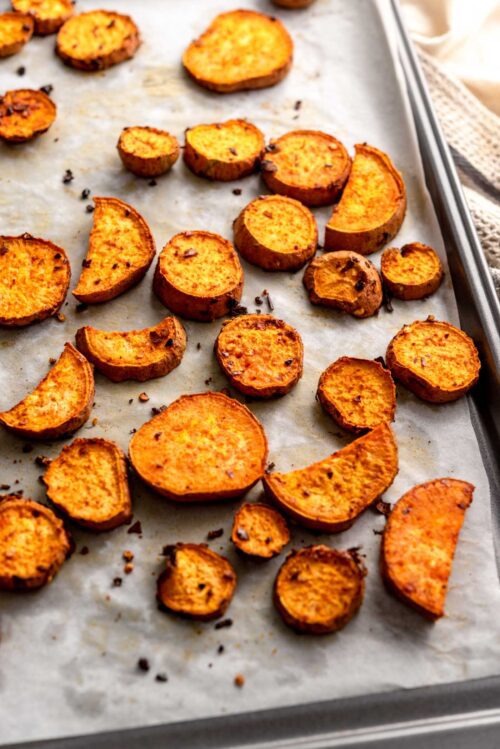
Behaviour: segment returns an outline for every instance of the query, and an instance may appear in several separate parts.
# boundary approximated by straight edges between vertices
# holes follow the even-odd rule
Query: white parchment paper
[[[76,529],[77,552],[46,590],[26,595],[0,594],[0,742],[6,742],[181,720],[477,677],[497,672],[500,653],[499,592],[492,545],[489,490],[465,400],[445,406],[426,405],[399,387],[396,432],[400,453],[400,472],[385,498],[392,503],[413,484],[441,476],[456,476],[476,484],[475,500],[466,517],[453,570],[445,617],[433,626],[386,594],[378,575],[378,555],[383,518],[368,510],[349,531],[336,536],[314,535],[295,528],[292,547],[322,541],[343,548],[361,545],[369,569],[365,602],[358,616],[341,633],[326,637],[296,636],[282,624],[271,603],[271,585],[283,557],[262,565],[238,559],[228,540],[234,503],[197,507],[174,506],[133,481],[135,519],[142,521],[143,536],[129,535],[126,527],[98,537]],[[114,145],[123,126],[143,123],[167,128],[182,139],[185,126],[237,116],[250,118],[271,138],[297,126],[323,129],[339,137],[348,147],[365,140],[388,152],[403,172],[408,191],[408,213],[396,243],[423,241],[437,248],[446,266],[445,251],[423,177],[406,98],[376,7],[368,0],[319,0],[307,12],[281,12],[266,1],[248,0],[243,4],[282,16],[296,43],[295,63],[286,81],[271,89],[221,97],[198,88],[185,77],[179,64],[182,51],[216,13],[236,7],[234,0],[120,0],[107,0],[104,6],[133,14],[145,40],[135,59],[101,74],[84,74],[65,68],[53,54],[54,37],[34,39],[20,55],[0,62],[1,90],[52,83],[59,116],[49,133],[24,146],[0,148],[0,229],[5,235],[28,231],[61,244],[71,256],[74,286],[85,252],[92,219],[79,195],[87,187],[96,195],[118,196],[134,205],[151,225],[159,250],[176,231],[208,228],[231,239],[231,222],[251,198],[266,191],[257,175],[233,184],[219,184],[197,179],[180,163],[154,187],[123,170]],[[253,311],[255,295],[268,288],[277,314],[299,329],[305,344],[304,378],[283,400],[249,404],[268,432],[271,459],[279,471],[303,466],[340,448],[349,440],[321,411],[313,396],[321,370],[340,355],[373,357],[384,354],[388,341],[403,324],[431,315],[457,323],[456,305],[449,276],[438,293],[426,301],[394,302],[394,310],[363,321],[310,306],[302,286],[302,272],[267,274],[243,262],[245,273],[244,303]],[[155,323],[167,313],[151,292],[152,267],[142,284],[117,299],[77,315],[71,295],[63,310],[67,319],[0,334],[0,409],[12,406],[36,384],[79,326],[89,324],[106,329],[138,328]],[[221,324],[186,323],[189,346],[181,366],[167,377],[144,384],[114,384],[96,374],[96,404],[79,437],[105,436],[127,448],[130,430],[150,418],[152,407],[171,402],[181,394],[225,387],[211,350]],[[239,585],[229,612],[233,627],[216,631],[213,624],[188,623],[157,611],[154,598],[162,545],[179,541],[203,542],[209,530],[220,527],[226,532],[210,546],[227,554],[238,571]],[[0,480],[38,500],[45,499],[34,458],[39,452],[54,458],[63,445],[59,442],[22,454],[23,442],[2,431]],[[135,571],[125,577],[121,555],[126,548],[135,551]],[[146,674],[135,667],[139,657],[148,657],[152,669]],[[316,211],[321,237],[329,209]],[[246,676],[243,690],[232,685],[237,672]],[[76,175],[71,185],[61,184],[66,168]],[[79,3],[80,10],[101,6],[94,0]],[[167,672],[168,683],[155,682],[157,672]],[[147,404],[136,399],[143,389],[151,396]],[[122,588],[111,587],[116,575],[124,577]],[[23,78],[15,74],[19,65],[27,67]],[[88,545],[88,556],[77,553]],[[249,498],[261,495],[257,486]]]

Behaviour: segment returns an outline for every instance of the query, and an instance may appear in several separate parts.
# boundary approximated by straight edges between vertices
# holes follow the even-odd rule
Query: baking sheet
[[[100,537],[76,530],[77,552],[47,590],[23,596],[0,595],[0,741],[57,736],[201,717],[495,674],[500,647],[497,619],[499,596],[492,544],[488,487],[465,401],[443,406],[426,405],[399,388],[396,430],[400,452],[400,472],[385,498],[392,503],[413,484],[447,474],[475,482],[476,498],[466,517],[453,572],[445,619],[432,626],[386,594],[379,579],[377,561],[383,518],[369,511],[348,531],[333,537],[294,530],[293,546],[322,541],[342,548],[361,545],[369,570],[365,602],[358,616],[341,633],[323,639],[296,635],[286,629],[272,607],[270,589],[281,559],[260,566],[237,558],[227,541],[235,504],[182,508],[155,497],[134,480],[135,519],[142,521],[142,538],[122,528]],[[404,175],[408,190],[408,214],[397,241],[427,241],[445,257],[440,233],[424,184],[405,98],[374,5],[367,0],[319,0],[307,13],[280,13],[296,42],[295,64],[289,77],[274,89],[222,97],[200,90],[185,79],[177,64],[183,48],[208,22],[199,0],[123,2],[105,5],[134,14],[146,41],[134,61],[90,77],[65,68],[52,55],[53,38],[33,40],[20,55],[0,63],[1,89],[52,83],[60,115],[50,132],[31,145],[0,149],[0,219],[3,233],[28,231],[62,244],[71,256],[75,284],[92,220],[79,196],[84,187],[99,195],[116,195],[136,206],[150,223],[159,248],[177,231],[206,228],[231,238],[231,222],[245,204],[264,189],[257,176],[232,184],[213,184],[195,178],[180,163],[154,187],[123,171],[114,148],[121,127],[138,123],[167,127],[181,138],[186,125],[246,115],[271,137],[294,127],[314,127],[332,132],[349,146],[364,139],[389,152]],[[450,278],[435,296],[424,302],[394,303],[394,311],[361,321],[309,306],[299,274],[267,274],[245,264],[244,304],[254,310],[253,298],[267,287],[278,315],[298,328],[305,343],[304,379],[282,400],[248,404],[267,429],[271,459],[279,470],[303,466],[341,447],[349,440],[321,411],[313,398],[319,373],[340,354],[372,357],[384,354],[387,342],[403,324],[430,314],[458,323]],[[80,324],[119,330],[153,324],[166,313],[151,292],[152,270],[141,284],[118,299],[76,315],[73,300],[64,309],[66,322],[48,321],[29,329],[0,333],[0,408],[8,408],[34,386]],[[221,526],[226,532],[210,546],[229,555],[239,573],[239,587],[228,613],[234,626],[221,630],[176,619],[157,611],[154,601],[155,579],[162,566],[161,547],[178,540],[204,541],[207,531]],[[227,385],[212,357],[212,344],[221,324],[186,323],[190,343],[181,366],[167,377],[145,383],[112,384],[97,374],[95,410],[79,436],[107,436],[127,448],[130,430],[149,418],[151,407],[170,402],[184,392],[198,392]],[[23,443],[2,431],[0,480],[36,499],[44,498],[34,455],[56,456],[62,442],[21,453]],[[121,554],[127,548],[136,553],[134,574],[123,576]],[[210,15],[235,7],[230,0],[210,3]],[[136,669],[137,658],[148,657],[152,668],[146,674]],[[245,687],[239,691],[232,683],[237,672],[245,675]],[[67,187],[60,180],[69,167],[76,179]],[[315,211],[322,231],[329,209]],[[270,10],[268,2],[246,2],[246,6]],[[151,400],[140,404],[136,396],[145,389]],[[154,681],[158,672],[168,673],[168,683]],[[124,577],[122,588],[111,587],[116,575]],[[21,79],[14,72],[21,63],[27,71]],[[259,486],[248,497],[260,497]],[[88,545],[88,556],[77,553]]]

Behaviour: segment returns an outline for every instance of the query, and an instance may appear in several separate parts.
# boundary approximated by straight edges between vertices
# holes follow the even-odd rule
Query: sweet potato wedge
[[[177,614],[201,621],[208,621],[221,617],[227,609],[236,589],[237,575],[229,560],[208,548],[206,544],[177,543],[169,548],[165,569],[158,579],[157,588],[157,599],[160,607]]]
[[[34,30],[36,35],[49,35],[54,33],[74,14],[74,5],[72,0],[11,0],[12,6],[15,11],[25,14],[29,14],[34,22]]]
[[[311,5],[315,0],[273,0],[274,4],[280,7],[288,9],[300,9],[305,8]]]
[[[51,461],[43,478],[50,501],[71,520],[93,531],[108,531],[131,520],[132,508],[127,476],[126,457],[116,443],[100,438],[83,439],[77,438],[70,444],[65,446],[57,458]]]
[[[146,273],[155,255],[155,245],[153,236],[145,220],[133,207],[114,197],[96,197],[93,225],[89,240],[88,252],[82,264],[83,268],[77,285],[72,293],[80,301],[86,303],[95,303],[107,301],[116,297],[138,283]]]
[[[56,118],[56,105],[45,93],[39,90],[25,89],[19,89],[6,92],[0,99],[0,139],[10,143],[20,143],[25,142],[47,131]]]
[[[133,57],[141,43],[139,30],[130,16],[103,10],[93,10],[74,16],[64,23],[57,35],[56,48],[57,53],[64,63],[74,68],[85,71],[94,71],[103,70]]]
[[[481,365],[477,349],[473,341],[465,332],[446,322],[436,321],[432,316],[423,321],[417,321],[403,327],[389,343],[386,356],[386,362],[394,377],[421,399],[435,403],[443,403],[455,400],[464,395],[478,380]]]
[[[175,317],[167,317],[155,326],[143,329],[120,332],[116,331],[104,331],[88,326],[78,329],[76,336],[76,346],[99,371],[115,383],[130,379],[141,382],[166,375],[180,364],[186,347],[186,334],[182,325]]]
[[[33,237],[27,233],[16,237],[0,236],[0,326],[18,327],[41,321],[57,313],[65,299],[69,285],[71,273],[69,261],[64,250],[50,241]]]
[[[406,188],[401,174],[395,167],[387,154],[367,144],[357,144],[355,148],[355,155],[350,175],[340,201],[334,208],[325,230],[325,250],[350,250],[364,255],[372,253],[379,249],[396,235],[400,228],[406,212]]]
[[[184,54],[182,60],[185,70],[199,85],[220,93],[227,93],[249,89],[258,89],[274,85],[283,79],[291,67],[293,56],[293,43],[283,24],[278,19],[250,10],[235,10],[218,15],[203,34],[189,45]]]
[[[319,257],[314,258],[306,269],[303,279],[304,284],[308,292],[311,303],[330,307],[349,314],[355,317],[363,318],[375,315],[383,302],[382,286],[379,274],[374,265],[366,258],[354,252],[347,251],[327,252]]]
[[[34,31],[34,22],[32,17],[28,15],[14,12],[6,12],[0,14],[0,58],[4,58],[18,53],[31,38]]]
[[[330,532],[340,532],[350,527],[359,515],[391,485],[398,471],[398,461],[397,446],[391,428],[387,423],[382,423],[371,431],[325,459],[305,468],[286,473],[271,473],[264,476],[263,481],[265,492],[282,510],[303,526]]]
[[[14,495],[4,495],[0,500],[0,590],[23,591],[39,588],[51,582],[64,562],[70,555],[73,549],[73,543],[66,531],[62,522],[49,508],[37,502]]]
[[[303,367],[303,345],[300,335],[292,326],[270,315],[249,314],[237,317],[224,323],[215,343],[215,352],[218,363],[233,387],[245,394],[255,397],[267,398],[284,395],[294,387],[302,375]]]
[[[275,580],[273,595],[275,606],[286,624],[297,631],[312,634],[327,634],[342,629],[358,611],[363,600],[364,594],[366,570],[355,555],[323,545],[315,545],[291,552],[279,570]]]
[[[241,506],[235,515],[232,528],[231,540],[238,550],[251,557],[262,559],[270,559],[279,554],[290,541],[290,532],[284,517],[274,509],[264,504],[258,503],[248,503]]]
[[[193,231],[176,234],[164,247],[158,259],[154,277],[153,288],[160,301],[175,313],[190,320],[211,321],[226,314],[240,301],[243,287],[243,271],[237,254],[229,241],[216,234],[205,231]]]
[[[157,177],[170,170],[179,157],[180,150],[177,138],[169,132],[152,127],[141,126],[123,128],[117,144],[117,150],[124,166],[131,172],[140,177]]]
[[[245,406],[221,393],[210,392],[199,394],[182,396],[145,424],[133,435],[129,448],[129,454],[132,465],[142,480],[158,493],[178,502],[199,501],[209,501],[239,497],[248,491],[263,475],[267,453],[267,440],[261,424]]]
[[[8,411],[0,412],[0,424],[14,433],[26,438],[43,440],[63,437],[79,429],[88,418],[92,407],[94,395],[94,379],[91,364],[69,343],[65,343],[63,352],[53,367],[29,395]]]
[[[318,382],[317,398],[324,410],[343,428],[358,434],[374,428],[379,424],[393,421],[396,407],[396,389],[390,372],[377,361],[350,357],[341,357],[329,366],[322,374]]]
[[[396,248],[388,248],[383,252],[381,260],[381,276],[384,284],[394,297],[404,300],[411,300],[420,299],[434,293],[440,286],[443,276],[443,268],[438,255],[431,247],[417,242],[405,245],[400,250]]]
[[[293,271],[299,269],[314,256],[317,247],[318,233],[315,217],[308,208],[298,201],[281,195],[260,196],[247,205],[239,215],[234,224],[234,235],[235,245],[240,253],[247,261],[268,271]]]
[[[449,577],[460,530],[463,523],[465,512],[472,501],[474,486],[467,482],[450,478],[444,478],[431,481],[414,487],[399,499],[389,516],[383,535],[381,562],[382,575],[389,589],[405,602],[433,621],[443,615]]]
[[[252,123],[239,119],[234,119],[223,122],[211,124],[201,124],[187,129],[185,133],[184,160],[191,171],[197,175],[211,180],[230,181],[242,178],[256,171],[261,156],[264,150],[265,142],[262,132]]]
[[[337,199],[349,175],[351,164],[351,160],[343,144],[331,135],[320,131],[304,130],[290,131],[269,144],[265,158],[261,163],[262,176],[268,188],[272,191],[295,199],[306,205],[313,206],[329,205]]]

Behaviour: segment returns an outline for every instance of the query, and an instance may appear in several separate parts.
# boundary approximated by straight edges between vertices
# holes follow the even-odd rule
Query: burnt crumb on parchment
[[[229,618],[227,618],[217,622],[214,627],[214,629],[218,630],[231,627],[233,624],[233,620]]]
[[[23,445],[22,450],[23,453],[29,453],[33,451],[34,447],[35,446],[29,443],[27,443]]]
[[[81,200],[87,200],[90,195],[90,189],[86,188],[82,190],[80,197]]]
[[[26,72],[26,67],[24,66],[19,66],[16,70],[16,74],[19,76],[24,76]]]
[[[51,459],[46,456],[42,455],[37,455],[39,456],[36,456],[34,461],[36,465],[37,465],[41,467],[47,467],[51,464]]]
[[[138,400],[141,402],[147,402],[149,401],[149,397],[146,392],[141,392],[138,397]]]
[[[211,540],[219,538],[224,534],[224,530],[223,528],[219,528],[219,529],[212,530],[207,533],[207,540]]]
[[[39,88],[40,91],[44,93],[49,97],[55,87],[51,84],[45,84]]]
[[[74,175],[71,169],[66,169],[62,179],[63,184],[67,184],[71,183],[74,179]]]
[[[241,688],[243,687],[245,683],[245,679],[244,675],[241,674],[237,674],[234,678],[234,683],[236,687]]]
[[[142,534],[142,528],[141,521],[138,520],[130,526],[127,532],[129,534]]]
[[[88,204],[86,207],[86,213],[93,213],[95,209],[95,208],[92,204]]]
[[[118,576],[114,578],[112,582],[112,587],[121,587],[123,581],[121,577]]]
[[[265,473],[267,474],[271,473],[274,469],[275,468],[275,464],[274,462],[270,462],[266,467],[265,469]]]
[[[165,672],[161,672],[157,674],[156,673],[155,680],[157,682],[164,683],[168,681],[168,677],[166,673]]]
[[[237,196],[239,196],[243,193],[242,192],[241,188],[236,188],[232,190],[232,193]]]
[[[80,555],[84,555],[84,556],[89,554],[89,550],[90,551],[88,546],[84,546],[79,550]]]
[[[261,297],[265,297],[269,311],[272,312],[274,309],[274,304],[269,293],[267,289],[264,289],[261,294]]]
[[[137,667],[140,671],[147,672],[150,670],[150,664],[148,659],[144,657],[140,657],[137,662]]]
[[[87,310],[88,309],[88,305],[86,303],[82,302],[76,305],[75,310],[77,313],[81,313]]]
[[[159,407],[153,407],[151,408],[151,412],[153,416],[157,415],[161,413],[166,409],[166,405],[163,405]]]
[[[391,504],[383,500],[379,499],[373,506],[373,510],[377,513],[383,515],[387,517],[391,514]]]
[[[385,285],[382,286],[383,296],[383,305],[386,312],[391,313],[393,312],[392,300],[392,296],[391,294]]]

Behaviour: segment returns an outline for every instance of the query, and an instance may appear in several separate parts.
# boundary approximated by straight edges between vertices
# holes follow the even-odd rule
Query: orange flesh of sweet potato
[[[474,486],[464,481],[448,478],[428,482],[412,488],[396,503],[387,521],[382,542],[382,574],[390,589],[405,602],[430,619],[436,619],[443,616],[449,578],[456,546],[466,510],[472,502]]]
[[[19,89],[6,92],[0,99],[0,139],[13,143],[21,143],[43,133],[49,129],[56,117],[56,104],[43,92],[38,90],[24,89]]]
[[[237,549],[247,555],[264,559],[269,559],[279,554],[290,541],[290,533],[287,523],[280,513],[266,505],[257,503],[243,505],[234,516],[231,539]]]
[[[437,253],[429,246],[419,243],[414,243],[403,246],[400,251],[396,248],[388,248],[383,252],[381,260],[381,272],[382,280],[393,296],[405,300],[420,299],[433,293],[439,286],[443,277],[443,269]]]
[[[171,548],[166,563],[166,570],[159,576],[157,588],[157,597],[161,606],[177,614],[199,620],[206,621],[218,618],[224,614],[234,594],[237,581],[236,573],[228,560],[210,549],[205,544],[189,544],[179,543]]]
[[[110,67],[134,56],[141,42],[138,28],[130,16],[102,10],[94,10],[71,17],[58,32],[56,46],[56,52],[66,64],[80,70],[93,71],[105,69]]]
[[[12,12],[0,13],[0,58],[4,58],[10,56],[19,52],[32,36],[34,29],[34,22],[30,15]]]
[[[116,198],[108,198],[96,197],[93,225],[89,240],[89,247],[78,283],[72,293],[80,301],[87,303],[103,302],[116,297],[140,281],[147,271],[155,255],[155,243],[148,225],[139,213],[129,205]]]
[[[50,582],[72,551],[72,542],[65,530],[62,521],[47,507],[28,499],[22,499],[13,495],[5,495],[0,500],[0,590],[25,590],[38,588]]]
[[[277,609],[286,624],[296,630],[313,634],[327,634],[343,628],[357,612],[363,600],[365,569],[349,552],[336,550],[324,545],[315,545],[291,553],[281,567],[275,580],[273,597]]]
[[[349,528],[358,516],[390,486],[398,471],[397,447],[391,428],[385,422],[327,458],[305,468],[286,473],[271,473],[262,478],[266,493],[282,510],[304,526],[329,532],[338,532]]]
[[[183,56],[183,65],[190,76],[200,85],[221,93],[227,93],[240,90],[262,88],[276,84],[285,77],[291,66],[293,54],[293,43],[283,24],[277,19],[260,13],[248,10],[237,10],[218,15],[203,34],[189,45]]]
[[[345,429],[358,433],[371,429],[381,423],[393,421],[396,405],[396,389],[390,372],[377,361],[347,357],[341,357],[323,372],[319,381],[317,394],[319,402],[327,413]]]
[[[0,412],[0,423],[13,432],[22,436],[34,439],[48,439],[65,436],[79,428],[89,418],[94,396],[94,379],[91,365],[70,343],[66,343],[63,352],[53,367],[30,394],[8,411]]]
[[[180,151],[179,145],[175,136],[166,131],[151,127],[142,127],[137,126],[125,128],[121,134],[117,146],[120,157],[125,167],[137,176],[146,177],[157,177],[168,171],[178,159]]]
[[[440,403],[455,400],[463,395],[477,382],[481,365],[476,347],[471,338],[463,331],[446,322],[436,321],[432,318],[425,321],[417,321],[402,328],[390,342],[386,357],[387,365],[395,378],[399,380],[420,398],[431,402]]]
[[[11,0],[13,9],[16,11],[30,15],[34,21],[34,27],[36,35],[47,35],[55,32],[74,14],[74,6],[71,0]]]
[[[69,261],[64,250],[49,241],[25,234],[18,237],[0,236],[0,325],[11,326],[22,326],[45,319],[58,311],[65,299],[69,284],[71,274]]]
[[[134,435],[130,443],[129,454],[133,467],[142,479],[155,491],[175,501],[207,501],[241,496],[263,476],[267,454],[267,441],[261,424],[245,406],[220,393],[210,393],[182,396],[161,413],[143,425]]]
[[[221,123],[211,124],[203,124],[187,129],[185,137],[184,159],[189,168],[196,174],[214,180],[228,181],[242,178],[255,171],[264,148],[265,143],[263,133],[254,125],[244,120],[229,120]]]
[[[228,321],[224,324],[215,344],[215,352],[218,363],[234,387],[244,393],[256,397],[268,397],[287,394],[300,379],[303,367],[303,345],[299,334],[293,327],[271,315],[256,315],[244,315]]]
[[[74,521],[92,530],[99,531],[110,530],[130,520],[132,510],[128,482],[125,456],[119,447],[114,442],[100,438],[84,439],[78,438],[64,448],[57,458],[52,460],[43,478],[47,490],[47,494],[52,503]]]

